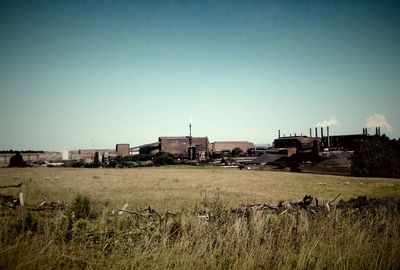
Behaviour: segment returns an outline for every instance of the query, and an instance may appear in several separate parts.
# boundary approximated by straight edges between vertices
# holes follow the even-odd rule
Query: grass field
[[[157,168],[127,169],[92,169],[50,168],[34,168],[18,169],[6,168],[0,169],[0,185],[24,183],[23,190],[28,204],[37,204],[44,196],[49,200],[59,200],[70,201],[78,194],[89,195],[92,199],[106,201],[114,207],[118,207],[127,201],[134,208],[151,206],[161,211],[170,210],[174,211],[184,207],[190,207],[200,202],[205,193],[214,193],[218,188],[222,200],[227,207],[234,207],[244,203],[275,203],[281,200],[301,200],[305,194],[310,194],[322,200],[332,199],[340,193],[345,200],[358,195],[383,196],[391,195],[400,196],[400,181],[395,179],[363,178],[310,174],[246,170],[214,168],[191,167],[187,168],[171,167],[161,167]],[[9,192],[18,192],[10,189]]]
[[[358,178],[338,176],[230,169],[174,166],[170,167],[131,169],[86,169],[48,168],[0,169],[0,186],[24,182],[22,188],[0,189],[1,194],[17,195],[21,190],[25,195],[26,205],[35,206],[45,197],[50,201],[62,200],[70,204],[66,210],[37,212],[22,208],[12,209],[0,204],[0,269],[400,269],[400,201],[389,199],[387,205],[361,210],[336,210],[315,214],[302,210],[296,213],[272,214],[257,212],[247,216],[228,215],[228,209],[251,203],[276,203],[281,200],[298,201],[308,194],[318,197],[320,201],[331,200],[339,194],[345,199],[361,195],[396,198],[400,197],[400,181],[396,179]],[[119,215],[115,210],[121,207],[124,202],[128,202],[128,209],[134,211],[150,206],[160,213],[159,218],[145,218],[141,216],[127,214]],[[210,212],[212,219],[207,220],[197,217],[196,211],[205,209]],[[171,216],[167,211],[175,212]]]

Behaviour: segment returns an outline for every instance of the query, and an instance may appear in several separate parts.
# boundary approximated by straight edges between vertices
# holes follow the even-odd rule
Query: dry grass
[[[235,207],[243,203],[262,203],[266,202],[275,203],[281,200],[300,200],[306,194],[311,194],[322,200],[328,200],[333,198],[338,194],[342,194],[344,199],[360,195],[381,196],[391,195],[400,196],[400,181],[393,179],[363,178],[310,174],[306,174],[260,171],[241,171],[236,169],[159,167],[159,168],[127,169],[86,169],[54,168],[0,169],[0,185],[12,184],[22,182],[26,184],[23,188],[28,204],[35,204],[45,197],[50,200],[59,200],[70,201],[78,194],[85,194],[96,200],[108,201],[112,207],[118,207],[127,201],[129,205],[136,208],[151,206],[162,211],[171,210],[175,211],[183,207],[191,207],[200,201],[205,192],[214,192],[218,187],[222,199],[227,207]],[[9,192],[14,192],[10,188]]]
[[[23,191],[27,194],[28,204],[35,204],[44,196],[51,200],[63,199],[71,203],[78,193],[90,195],[91,214],[79,215],[80,208],[73,205],[66,211],[37,213],[21,209],[0,208],[0,269],[223,269],[400,269],[400,205],[398,201],[376,209],[337,211],[314,215],[301,210],[297,223],[296,215],[288,214],[279,215],[255,213],[249,217],[228,215],[225,209],[247,202],[276,202],[281,199],[300,200],[306,192],[322,199],[330,199],[341,193],[347,198],[361,194],[398,197],[400,193],[398,180],[353,178],[336,176],[214,169],[180,168],[163,168],[110,170],[106,169],[60,169],[50,168],[0,169],[0,185],[26,182]],[[128,214],[120,215],[111,212],[128,200],[130,209],[151,206],[160,210],[163,219],[146,219]],[[216,218],[210,221],[197,218],[193,213],[195,206],[201,209],[204,192],[208,192],[207,204]],[[167,218],[166,210],[178,211],[177,215]],[[217,188],[221,191],[221,197],[213,197]],[[15,192],[10,188],[1,192]],[[90,203],[81,199],[79,204]]]

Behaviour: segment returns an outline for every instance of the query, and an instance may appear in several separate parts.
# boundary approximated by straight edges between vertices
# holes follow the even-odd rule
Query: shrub
[[[85,218],[89,217],[91,209],[90,200],[90,198],[86,196],[78,195],[72,204],[71,209],[74,214],[76,218],[76,219]]]
[[[154,165],[158,166],[167,165],[171,165],[175,164],[175,161],[172,154],[165,152],[159,152],[155,154],[154,163]]]
[[[153,166],[154,164],[152,160],[147,160],[149,161],[145,161],[139,162],[139,164],[140,166],[145,167]]]
[[[15,224],[13,226],[16,232],[18,233],[30,231],[32,232],[36,232],[38,229],[39,220],[38,216],[34,213],[30,212],[26,213],[24,213],[24,215],[16,220]]]
[[[231,155],[232,157],[236,157],[240,155],[242,152],[243,154],[243,150],[240,148],[237,147],[235,148],[231,151]]]

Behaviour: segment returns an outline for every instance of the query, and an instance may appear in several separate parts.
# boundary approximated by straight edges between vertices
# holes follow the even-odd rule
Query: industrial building
[[[209,144],[209,151],[214,154],[219,154],[228,153],[228,154],[232,152],[232,150],[236,149],[240,149],[244,152],[247,153],[248,150],[254,148],[254,143],[246,141],[216,141],[214,142]]]
[[[189,136],[163,136],[158,138],[158,142],[156,142],[130,148],[129,152],[131,155],[140,154],[155,154],[158,152],[166,152],[171,154],[177,159],[186,159],[195,160],[193,159],[203,160],[208,157],[209,149],[209,142],[208,137],[192,137],[191,132],[191,123],[189,126]]]
[[[171,154],[176,158],[185,159],[195,159],[200,157],[205,158],[208,154],[209,141],[207,137],[172,136],[168,137],[164,136],[165,137],[159,137],[158,142],[151,143],[138,146],[130,148],[130,155],[141,154],[155,154],[159,152],[167,152]]]
[[[183,136],[179,137],[159,137],[159,147],[160,151],[165,152],[171,153],[175,158],[182,158],[195,159],[196,157],[208,155],[209,142],[208,137],[194,137],[188,136],[186,137]]]
[[[69,150],[68,153],[68,160],[80,160],[84,162],[85,163],[89,163],[96,159],[99,161],[105,160],[109,160],[109,159],[117,156],[118,155],[116,150],[112,149],[79,149],[77,150]]]
[[[246,154],[248,149],[254,149],[254,144],[247,141],[216,141],[210,144],[208,137],[173,136],[164,136],[159,138],[158,142],[141,145],[130,148],[130,155],[143,154],[155,154],[161,151],[171,153],[175,158],[186,159],[197,159],[204,160],[212,154],[231,153],[233,149],[240,148]]]
[[[130,145],[128,144],[117,144],[116,147],[116,152],[118,156],[128,156],[130,153]]]
[[[269,153],[275,153],[284,154],[291,157],[292,154],[299,153],[313,152],[318,153],[320,148],[319,149],[320,143],[320,138],[315,137],[299,136],[294,136],[290,137],[281,137],[274,140],[273,147],[266,152]]]
[[[155,142],[153,143],[146,144],[138,146],[137,146],[130,148],[130,155],[145,154],[155,154],[160,151],[160,146],[159,142]]]
[[[77,150],[65,150],[62,152],[42,151],[30,152],[22,152],[20,153],[24,161],[29,165],[54,164],[62,164],[63,161],[68,160],[79,160],[85,163],[91,163],[95,159],[100,161],[104,160],[108,160],[113,157],[117,156],[116,150],[111,149],[81,149]],[[11,153],[0,153],[0,167],[7,167],[9,164],[10,158],[15,155],[15,151]]]
[[[359,145],[364,142],[372,140],[376,137],[377,137],[381,136],[381,132],[380,127],[377,127],[375,131],[375,135],[372,135],[368,134],[368,132],[367,128],[364,128],[362,134],[339,135],[330,136],[322,137],[321,140],[321,144],[323,148],[327,148],[331,150],[345,150],[352,151],[356,150]]]
[[[315,127],[315,136],[312,138],[312,130],[310,127],[310,137],[304,136],[298,136],[280,137],[280,131],[278,131],[278,138],[274,140],[273,147],[266,152],[270,153],[277,153],[286,154],[289,156],[295,153],[303,152],[319,152],[323,150],[354,151],[362,143],[366,141],[373,140],[377,136],[381,136],[380,127],[376,128],[375,136],[368,134],[367,128],[364,128],[362,134],[338,135],[329,135],[329,125],[326,129],[326,136],[324,136],[324,128],[321,126],[320,137],[318,135],[318,129]]]

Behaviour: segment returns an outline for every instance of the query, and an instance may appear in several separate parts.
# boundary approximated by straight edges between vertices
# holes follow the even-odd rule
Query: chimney
[[[278,138],[282,137],[280,135],[280,130],[278,130]]]
[[[330,141],[329,130],[329,126],[327,126],[327,140],[328,148],[330,148]]]
[[[378,135],[378,128],[376,126],[376,131],[375,135]]]
[[[316,126],[315,129],[315,137],[318,137],[318,130]]]
[[[325,137],[323,135],[323,127],[321,127],[321,138]]]
[[[308,136],[312,137],[312,129],[310,127],[309,131],[310,135]]]

